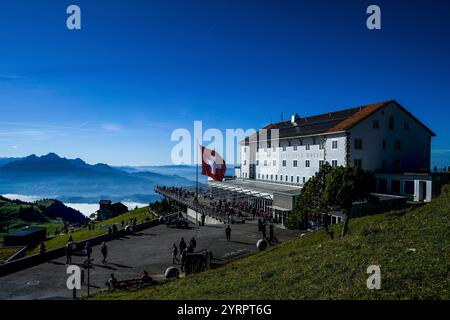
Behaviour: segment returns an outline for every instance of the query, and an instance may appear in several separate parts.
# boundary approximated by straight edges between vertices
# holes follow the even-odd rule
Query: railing
[[[156,186],[155,192],[160,194],[181,204],[201,214],[205,214],[205,215],[213,218],[223,222],[227,221],[228,214],[226,210],[218,211],[211,207],[200,203],[193,198],[184,196],[181,196],[175,192],[171,192],[166,189],[161,188]],[[243,216],[251,216],[248,212],[241,211]]]

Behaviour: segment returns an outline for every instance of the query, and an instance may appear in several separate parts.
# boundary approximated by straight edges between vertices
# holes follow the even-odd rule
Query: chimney
[[[293,115],[292,115],[291,119],[291,123],[294,125],[297,125],[299,120],[300,120],[300,116],[297,114]]]

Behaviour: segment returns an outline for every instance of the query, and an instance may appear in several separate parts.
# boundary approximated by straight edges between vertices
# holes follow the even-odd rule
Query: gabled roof
[[[270,129],[279,129],[279,138],[297,137],[341,132],[345,132],[371,115],[376,112],[393,103],[399,107],[427,131],[429,132],[431,136],[435,136],[435,133],[428,128],[395,100],[390,100],[382,102],[333,112],[332,112],[299,119],[294,125],[291,121],[286,121],[270,124],[263,128],[267,130],[270,140]],[[255,139],[259,132],[249,138],[247,138],[242,142],[247,142],[251,139]]]

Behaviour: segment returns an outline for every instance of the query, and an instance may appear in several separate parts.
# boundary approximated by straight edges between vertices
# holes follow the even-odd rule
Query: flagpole
[[[197,138],[196,145],[196,155],[197,153],[196,160],[196,198],[196,223],[198,226],[198,182],[199,172],[198,174],[199,166],[199,160],[198,155],[199,147],[200,147],[198,143],[198,139]]]

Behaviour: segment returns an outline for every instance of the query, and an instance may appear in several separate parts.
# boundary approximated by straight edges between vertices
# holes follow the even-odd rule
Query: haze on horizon
[[[80,158],[91,164],[102,163],[113,165],[170,165],[170,152],[175,143],[170,141],[171,133],[178,128],[193,130],[194,120],[202,120],[204,129],[258,128],[279,120],[282,112],[285,120],[294,113],[307,116],[391,99],[395,99],[438,134],[433,140],[432,165],[450,165],[450,133],[447,122],[450,117],[450,60],[450,28],[450,3],[416,0],[406,3],[400,0],[377,1],[382,11],[382,31],[369,31],[365,26],[366,6],[359,1],[346,1],[345,5],[328,1],[264,1],[236,0],[140,1],[76,0],[82,11],[82,31],[68,31],[65,25],[67,2],[40,0],[38,5],[25,0],[0,3],[0,20],[2,47],[0,54],[0,157],[22,157],[32,154],[45,155],[51,152],[71,159]]]

